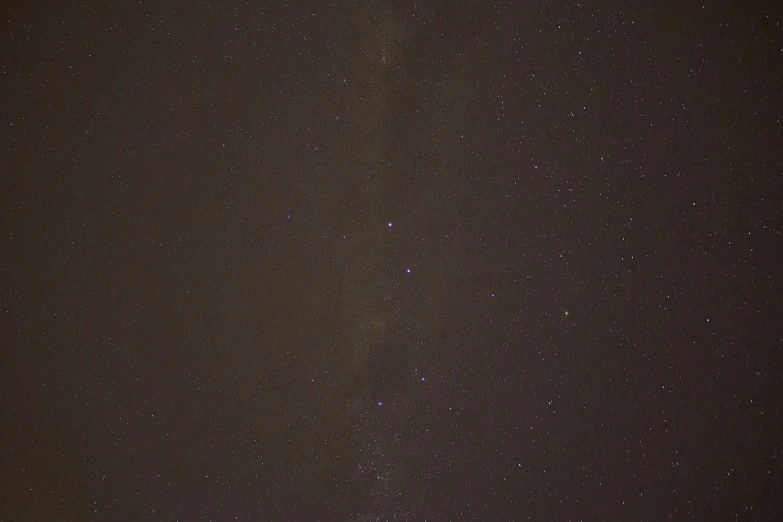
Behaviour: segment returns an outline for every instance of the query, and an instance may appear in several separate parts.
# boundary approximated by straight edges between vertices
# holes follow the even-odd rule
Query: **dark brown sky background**
[[[6,521],[255,521],[780,520],[783,515],[781,267],[783,29],[781,11],[746,3],[642,2],[197,2],[15,2],[3,8],[0,30],[0,130],[2,417],[0,428],[0,519]]]

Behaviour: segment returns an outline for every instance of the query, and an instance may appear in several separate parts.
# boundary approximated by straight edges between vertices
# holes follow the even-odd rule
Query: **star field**
[[[0,40],[2,172],[2,391],[0,520],[76,520],[257,521],[779,520],[783,513],[781,294],[783,48],[780,11],[759,7],[684,3],[428,2],[371,0],[342,2],[150,2],[95,4],[23,3],[5,12]]]

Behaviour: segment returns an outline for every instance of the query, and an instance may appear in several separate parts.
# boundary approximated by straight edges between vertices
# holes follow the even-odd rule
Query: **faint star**
[[[407,273],[411,273],[411,269],[409,267],[406,271]]]
[[[388,227],[392,227],[392,222],[388,222]]]

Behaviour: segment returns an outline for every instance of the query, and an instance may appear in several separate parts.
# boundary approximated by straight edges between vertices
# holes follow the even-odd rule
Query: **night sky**
[[[18,2],[3,9],[0,27],[0,154],[2,413],[0,428],[0,521],[299,521],[780,520],[783,515],[783,323],[781,319],[783,228],[783,14],[749,4],[507,1],[205,2]]]

